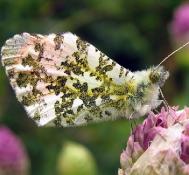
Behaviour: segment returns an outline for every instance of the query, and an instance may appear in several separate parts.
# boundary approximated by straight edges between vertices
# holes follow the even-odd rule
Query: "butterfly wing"
[[[54,34],[46,35],[33,35],[26,33],[20,35],[16,35],[12,38],[7,40],[1,51],[2,58],[2,62],[5,67],[7,75],[19,101],[23,104],[29,116],[40,126],[46,125],[67,126],[74,126],[83,125],[89,122],[95,122],[117,118],[123,114],[123,108],[125,104],[126,97],[125,92],[125,82],[129,81],[133,75],[133,73],[122,67],[97,49],[92,45],[82,40],[72,33],[66,33],[59,35]]]

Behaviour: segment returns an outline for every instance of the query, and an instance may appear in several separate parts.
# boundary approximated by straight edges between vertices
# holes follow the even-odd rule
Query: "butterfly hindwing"
[[[130,80],[133,75],[133,73],[122,67],[97,49],[92,45],[82,40],[72,33],[41,35],[33,35],[26,33],[20,35],[16,35],[12,38],[6,41],[6,42],[2,49],[2,62],[6,69],[7,74],[18,99],[24,106],[28,114],[32,118],[41,126],[50,124],[54,124],[60,126],[72,126],[83,125],[89,122],[95,122],[103,120],[113,119],[123,114],[123,109],[127,103],[125,91],[125,83]]]

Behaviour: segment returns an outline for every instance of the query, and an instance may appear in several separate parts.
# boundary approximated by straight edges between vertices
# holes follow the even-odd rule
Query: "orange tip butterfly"
[[[96,122],[108,120],[113,120],[119,118],[126,118],[130,119],[137,118],[144,115],[158,106],[163,101],[159,99],[159,88],[164,85],[165,80],[168,78],[169,74],[162,66],[152,67],[146,70],[132,72],[118,64],[96,48],[91,44],[82,40],[77,36],[69,32],[61,34],[53,34],[45,35],[24,33],[13,37],[7,40],[1,50],[2,63],[6,70],[7,75],[18,99],[24,107],[28,115],[36,122],[38,126],[61,126],[65,127],[85,125],[91,122]]]

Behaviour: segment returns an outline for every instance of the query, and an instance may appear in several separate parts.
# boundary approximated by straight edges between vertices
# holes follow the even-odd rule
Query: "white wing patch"
[[[39,126],[49,125],[64,126],[73,126],[84,125],[90,122],[95,122],[118,118],[122,116],[127,117],[136,112],[137,118],[139,111],[135,111],[133,104],[137,102],[137,106],[144,105],[150,102],[151,98],[145,99],[144,97],[148,87],[158,89],[158,85],[152,82],[149,77],[151,70],[145,72],[142,76],[147,79],[142,78],[135,80],[135,74],[124,68],[101,52],[92,45],[82,40],[72,33],[41,35],[37,34],[33,35],[26,33],[20,35],[16,35],[12,38],[7,40],[1,51],[2,62],[5,67],[7,75],[19,101],[23,104],[29,116],[34,119]],[[157,101],[158,96],[158,91],[155,90],[151,93],[156,93],[157,95],[153,95]],[[141,86],[140,90],[137,86]],[[140,92],[141,97],[138,96]]]

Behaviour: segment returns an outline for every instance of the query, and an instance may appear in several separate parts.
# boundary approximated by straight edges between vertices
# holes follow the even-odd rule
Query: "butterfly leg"
[[[128,119],[131,120],[132,120],[135,112],[132,112]]]
[[[128,119],[130,123],[131,130],[131,134],[132,133],[135,127],[134,125],[133,127],[133,119],[132,121],[133,117],[133,116],[135,112],[132,112],[129,117]]]
[[[168,103],[164,96],[162,91],[160,87],[159,90],[161,96],[163,100],[163,104],[164,104],[167,111],[169,111],[169,107],[170,108]]]

